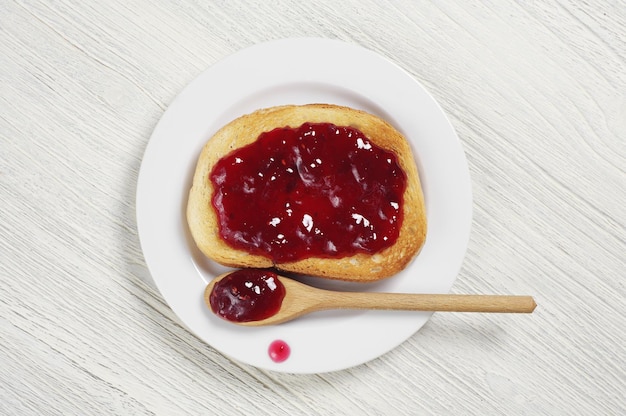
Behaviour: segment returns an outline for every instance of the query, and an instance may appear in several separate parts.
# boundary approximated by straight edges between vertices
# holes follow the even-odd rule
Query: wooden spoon
[[[368,292],[342,292],[319,289],[304,284],[283,276],[275,275],[285,288],[285,294],[278,311],[271,316],[264,319],[244,322],[230,321],[237,324],[249,326],[260,326],[277,324],[291,320],[312,312],[333,309],[361,309],[466,312],[511,313],[532,313],[536,306],[534,299],[530,296],[486,295],[419,294],[386,293]],[[233,272],[229,272],[218,276],[207,285],[205,292],[205,301],[210,308],[210,295],[216,283]]]

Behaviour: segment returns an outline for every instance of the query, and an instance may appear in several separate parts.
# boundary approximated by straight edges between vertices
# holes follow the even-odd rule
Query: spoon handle
[[[388,293],[354,292],[334,292],[324,300],[324,308],[363,309],[434,311],[461,312],[513,313],[531,313],[537,306],[532,296],[492,295],[463,295],[441,294],[410,294]]]

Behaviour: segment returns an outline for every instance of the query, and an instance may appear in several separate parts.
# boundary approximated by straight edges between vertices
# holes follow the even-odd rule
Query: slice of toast
[[[198,247],[207,257],[225,266],[243,268],[263,268],[274,267],[280,270],[302,274],[351,281],[370,282],[391,276],[404,269],[420,250],[426,238],[427,223],[423,195],[416,165],[410,146],[405,137],[388,123],[377,116],[358,110],[341,106],[325,104],[296,105],[275,107],[259,110],[231,121],[217,132],[204,146],[198,160],[189,197],[187,209],[187,219],[192,236]],[[339,126],[349,126],[360,131],[374,144],[395,154],[399,165],[406,175],[406,186],[402,208],[403,218],[398,237],[394,244],[376,253],[360,253],[341,258],[313,257],[274,265],[270,257],[251,253],[231,247],[221,236],[216,211],[212,204],[213,186],[209,177],[211,170],[220,159],[236,149],[254,142],[261,134],[279,127],[289,127],[296,128],[307,122],[314,123],[329,123]]]

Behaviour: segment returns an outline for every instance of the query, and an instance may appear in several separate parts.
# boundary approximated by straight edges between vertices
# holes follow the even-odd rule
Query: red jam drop
[[[217,214],[221,238],[232,247],[270,258],[277,264],[312,257],[341,258],[362,252],[371,254],[382,250],[394,244],[401,229],[403,196],[406,186],[406,176],[397,161],[396,155],[371,143],[363,133],[352,127],[340,127],[327,123],[306,123],[297,128],[279,128],[261,134],[255,142],[235,150],[218,161],[209,175],[214,189],[212,202]]]
[[[279,363],[286,361],[289,357],[291,351],[289,345],[285,341],[279,340],[274,340],[270,345],[268,349],[268,353],[272,361]]]
[[[286,291],[284,286],[280,281],[277,275],[271,271],[258,269],[241,269],[226,276],[214,285],[209,297],[209,301],[212,311],[219,316],[227,320],[237,322],[246,322],[262,320],[272,316],[278,312],[282,304]]]

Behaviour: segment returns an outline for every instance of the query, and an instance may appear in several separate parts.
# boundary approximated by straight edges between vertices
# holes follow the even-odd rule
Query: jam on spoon
[[[209,296],[209,303],[213,312],[224,319],[235,322],[242,322],[259,321],[275,315],[279,311],[286,292],[285,288],[274,272],[262,269],[242,269],[231,273],[216,283]]]

